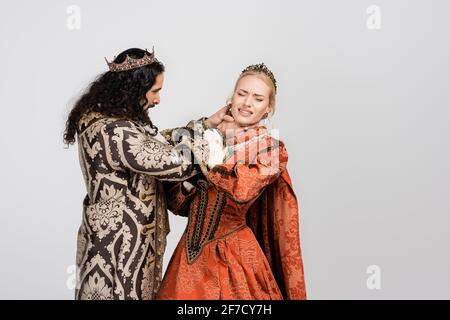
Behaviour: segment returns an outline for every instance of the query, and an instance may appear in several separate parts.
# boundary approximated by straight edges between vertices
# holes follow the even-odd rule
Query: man
[[[154,299],[160,285],[162,272],[162,260],[166,244],[166,236],[169,231],[166,203],[162,181],[183,181],[199,172],[192,160],[193,136],[182,135],[180,141],[167,141],[150,120],[147,110],[161,103],[159,93],[163,87],[164,77],[164,65],[156,59],[154,52],[133,48],[120,53],[112,62],[107,62],[110,69],[92,83],[86,93],[79,98],[68,117],[64,139],[67,144],[72,144],[78,139],[79,159],[87,191],[83,204],[83,219],[78,233],[77,252],[77,264],[79,271],[76,299]],[[225,107],[209,118],[191,122],[197,128],[214,128],[225,119],[232,120],[226,113]]]

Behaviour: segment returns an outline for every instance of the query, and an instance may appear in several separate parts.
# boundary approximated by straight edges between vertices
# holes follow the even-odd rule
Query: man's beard
[[[148,106],[144,108],[145,113],[146,112],[150,109],[155,107],[156,105],[155,104],[152,104],[148,105]]]

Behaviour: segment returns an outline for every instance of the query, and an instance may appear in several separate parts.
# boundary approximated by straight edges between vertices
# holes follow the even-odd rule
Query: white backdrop
[[[160,129],[184,124],[190,119],[212,114],[230,96],[236,77],[246,65],[263,61],[275,72],[279,85],[277,111],[273,123],[290,152],[289,168],[301,206],[301,235],[309,299],[383,299],[450,298],[449,218],[450,164],[449,142],[450,90],[449,2],[445,0],[237,1],[80,1],[2,1],[0,14],[1,60],[0,93],[1,206],[0,223],[0,299],[72,299],[77,229],[81,220],[81,203],[85,193],[75,146],[65,150],[62,140],[65,119],[72,103],[95,76],[107,69],[103,57],[111,58],[128,47],[154,48],[167,70],[161,105],[151,111],[151,117]],[[167,263],[185,226],[185,219],[171,216],[171,232],[165,259]]]

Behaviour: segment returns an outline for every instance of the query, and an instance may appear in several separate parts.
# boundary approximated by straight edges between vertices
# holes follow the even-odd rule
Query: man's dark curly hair
[[[157,76],[164,72],[165,68],[161,62],[156,61],[151,64],[130,70],[115,72],[108,71],[98,76],[89,86],[85,93],[79,98],[70,112],[67,120],[64,135],[64,141],[67,145],[75,143],[78,123],[83,115],[89,112],[97,112],[107,116],[124,118],[148,125],[157,132],[157,128],[152,123],[147,112],[142,108],[149,102],[146,98],[146,93],[154,84]],[[131,48],[122,52],[114,59],[114,63],[121,63],[125,60],[127,55],[134,59],[141,58],[146,54],[150,54],[145,50],[135,48]]]

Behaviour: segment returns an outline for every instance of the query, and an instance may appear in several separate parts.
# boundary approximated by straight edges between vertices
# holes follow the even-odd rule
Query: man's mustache
[[[145,107],[144,108],[145,111],[147,111],[147,110],[155,107],[156,105],[157,104],[153,104],[149,105]]]

